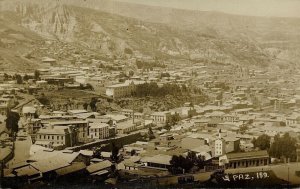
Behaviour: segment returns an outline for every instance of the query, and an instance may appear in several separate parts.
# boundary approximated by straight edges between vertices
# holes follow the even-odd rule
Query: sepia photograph
[[[212,188],[300,188],[300,0],[0,0],[0,189],[189,189]]]

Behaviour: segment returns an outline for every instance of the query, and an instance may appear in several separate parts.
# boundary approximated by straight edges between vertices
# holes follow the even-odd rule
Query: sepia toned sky
[[[155,6],[173,7],[176,8],[197,10],[206,11],[215,11],[228,13],[233,14],[247,15],[256,16],[281,17],[300,17],[300,0],[117,0],[115,1],[143,4]]]

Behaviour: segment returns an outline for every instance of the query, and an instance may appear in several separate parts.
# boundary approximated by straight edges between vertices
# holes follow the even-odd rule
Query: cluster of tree
[[[253,144],[255,148],[259,148],[261,150],[268,150],[270,147],[270,143],[271,139],[270,136],[269,136],[265,134],[264,134],[260,136],[256,139],[254,138],[252,141]]]
[[[146,62],[138,60],[137,59],[136,64],[138,68],[138,69],[142,69],[153,70],[154,67],[159,67],[164,68],[167,66],[163,64],[158,62]]]
[[[277,134],[274,138],[274,140],[271,146],[270,147],[269,152],[270,156],[277,158],[290,158],[291,161],[295,161],[297,156],[296,153],[297,146],[297,142],[296,139],[292,138],[288,133],[286,133],[281,137]]]
[[[37,98],[37,99],[41,104],[46,105],[44,106],[50,105],[50,101],[49,98],[46,97],[44,93],[42,93],[40,97]]]
[[[92,98],[91,99],[90,103],[85,102],[83,105],[83,107],[86,111],[88,108],[89,105],[91,109],[94,113],[95,112],[97,111],[97,105],[98,99],[94,97]]]
[[[20,117],[18,113],[10,110],[8,110],[7,113],[6,124],[6,128],[11,132],[14,137],[15,137],[17,132],[18,132],[18,123],[20,119]]]
[[[165,129],[170,130],[172,126],[176,125],[181,119],[180,115],[177,113],[174,114],[169,117],[169,119],[167,119]]]
[[[296,155],[297,143],[296,139],[292,138],[288,133],[285,133],[281,138],[279,134],[275,135],[274,140],[271,144],[271,139],[268,135],[264,134],[258,137],[257,139],[253,139],[252,142],[255,148],[257,148],[261,150],[268,150],[271,157],[279,158],[290,158],[291,162],[296,160]]]
[[[170,159],[170,164],[169,171],[174,174],[179,174],[188,172],[194,167],[198,170],[203,168],[205,164],[205,161],[203,156],[197,156],[195,152],[188,152],[187,156],[185,157],[181,156],[183,155],[176,156],[178,155],[173,155],[171,161]]]
[[[133,94],[133,96],[140,97],[152,96],[155,97],[162,97],[168,95],[172,95],[179,96],[186,92],[186,88],[182,88],[182,87],[176,84],[165,84],[161,87],[158,86],[157,83],[153,82],[149,83],[147,83],[141,84],[136,86],[136,90]]]
[[[24,80],[25,81],[28,81],[30,79],[40,80],[40,73],[37,69],[34,73],[34,76],[29,75],[25,74],[23,77],[19,74],[11,75],[7,75],[9,74],[4,73],[4,80],[7,81],[11,79],[12,80],[16,80],[17,84],[22,84]]]

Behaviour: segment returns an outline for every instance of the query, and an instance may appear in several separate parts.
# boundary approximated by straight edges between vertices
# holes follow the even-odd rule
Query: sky
[[[232,14],[246,15],[255,16],[280,17],[300,17],[300,0],[117,0],[115,1],[143,4],[155,6],[173,7],[174,8],[188,9],[206,11],[215,11],[227,13]]]

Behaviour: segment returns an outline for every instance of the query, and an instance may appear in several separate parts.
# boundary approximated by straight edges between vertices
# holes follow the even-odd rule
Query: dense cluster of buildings
[[[110,65],[114,70],[106,70],[94,65],[83,67],[70,66],[60,67],[55,67],[55,60],[48,58],[43,63],[49,64],[47,69],[39,69],[40,80],[30,79],[25,84],[21,85],[5,81],[0,86],[0,116],[5,117],[8,109],[13,108],[21,115],[20,129],[32,142],[30,157],[20,164],[8,166],[7,177],[26,177],[29,183],[51,175],[62,176],[77,172],[96,177],[101,177],[111,172],[111,167],[113,163],[111,151],[102,149],[102,144],[106,144],[113,140],[117,141],[134,134],[140,134],[144,140],[137,139],[121,146],[119,152],[120,160],[115,169],[132,174],[142,174],[148,171],[155,170],[156,174],[169,175],[170,161],[174,155],[186,156],[189,152],[193,152],[198,156],[202,156],[211,167],[229,169],[265,166],[274,161],[267,152],[255,148],[252,141],[263,134],[271,136],[271,143],[277,134],[281,135],[288,133],[299,142],[300,126],[300,92],[298,82],[300,75],[296,70],[280,70],[276,68],[260,68],[250,67],[244,68],[232,65],[208,65],[200,63],[189,63],[178,65],[174,63],[169,63],[168,67],[156,67],[152,69],[137,69],[131,74],[127,74],[118,63]],[[208,100],[203,103],[196,103],[187,102],[176,108],[163,111],[137,112],[136,108],[107,111],[104,115],[81,108],[64,110],[55,110],[44,106],[35,99],[17,100],[17,94],[25,93],[26,97],[31,96],[31,92],[37,93],[41,90],[56,90],[61,87],[81,90],[89,84],[94,88],[93,93],[98,93],[112,100],[125,98],[130,98],[138,85],[155,81],[161,88],[167,83],[172,83],[198,89],[208,96]],[[5,129],[3,120],[0,136],[9,138],[9,132]],[[170,121],[174,115],[178,115],[181,120],[169,126]],[[100,149],[100,155],[95,149]]]

